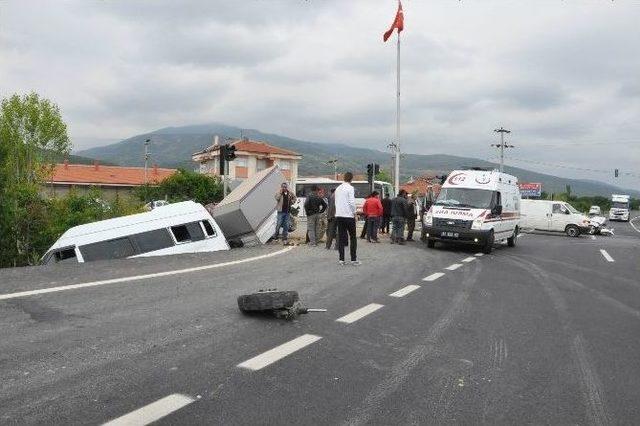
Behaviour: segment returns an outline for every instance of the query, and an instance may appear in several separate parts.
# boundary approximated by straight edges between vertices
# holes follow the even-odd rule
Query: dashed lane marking
[[[592,235],[590,236],[591,240],[596,240],[596,236],[594,235]]]
[[[418,285],[409,285],[405,287],[400,289],[395,292],[390,294],[389,296],[398,298],[403,297],[408,294],[420,288],[422,288]]]
[[[315,342],[321,339],[323,337],[309,334],[305,334],[254,357],[237,365],[237,367],[248,369],[253,371],[257,371]]]
[[[453,271],[463,266],[462,264],[456,263],[444,268],[448,270]]]
[[[600,249],[600,251],[603,257],[609,262],[613,262],[615,261],[609,254],[606,250],[602,249]]]
[[[231,261],[189,268],[142,275],[124,277],[84,283],[20,292],[5,294],[0,294],[0,300],[4,300],[30,296],[49,293],[59,292],[83,288],[100,286],[120,283],[134,281],[139,281],[153,278],[183,274],[235,265],[263,259],[275,256],[292,250],[295,247],[291,246],[274,252],[258,256]]]
[[[629,223],[633,228],[635,230],[638,232],[640,232],[640,229],[635,226],[634,221],[640,219],[640,216],[637,216],[629,221]]]
[[[180,394],[172,394],[113,420],[108,422],[103,426],[138,426],[147,425],[156,421],[190,404],[196,400],[192,397]]]
[[[473,257],[468,257],[464,259],[461,261],[467,263],[474,261],[477,258]]]
[[[445,275],[445,273],[439,272],[435,273],[434,273],[424,278],[423,277],[423,281],[434,281],[439,278]]]
[[[337,319],[336,321],[348,324],[355,322],[364,317],[378,310],[384,306],[376,303],[372,303],[354,311],[344,316]]]
[[[475,256],[477,257],[481,257],[485,254],[483,253],[476,253]]]

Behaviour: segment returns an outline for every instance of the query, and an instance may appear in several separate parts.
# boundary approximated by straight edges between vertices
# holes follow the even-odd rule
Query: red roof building
[[[293,186],[298,176],[298,163],[303,157],[295,152],[258,141],[249,140],[245,138],[230,143],[236,148],[236,159],[230,162],[228,174],[232,181],[243,180],[252,176],[256,173],[277,164],[282,172]],[[192,155],[192,160],[199,164],[199,172],[218,176],[220,165],[219,161],[220,145],[215,144]]]
[[[51,177],[47,179],[46,188],[46,193],[53,196],[64,194],[72,188],[82,191],[95,187],[100,188],[107,197],[122,193],[129,193],[131,189],[148,183],[154,185],[175,173],[177,169],[160,168],[155,165],[147,169],[146,178],[144,167],[127,167],[100,165],[97,161],[93,165],[75,164],[69,164],[66,160],[63,164],[55,164]]]

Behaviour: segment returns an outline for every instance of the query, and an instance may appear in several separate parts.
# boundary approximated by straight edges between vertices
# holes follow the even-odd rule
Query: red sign
[[[542,190],[541,191],[542,183],[518,183],[519,188],[521,193],[521,196],[526,197],[540,197]]]

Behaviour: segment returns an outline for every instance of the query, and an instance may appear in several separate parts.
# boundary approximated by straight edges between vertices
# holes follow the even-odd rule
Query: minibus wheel
[[[519,230],[517,226],[514,230],[514,234],[506,240],[509,247],[515,247],[517,241],[517,237],[519,233]]]
[[[435,240],[429,239],[427,239],[427,247],[430,248],[435,248]]]
[[[491,230],[488,236],[482,249],[483,254],[490,254],[492,251],[493,246],[494,242],[494,234],[493,230]]]

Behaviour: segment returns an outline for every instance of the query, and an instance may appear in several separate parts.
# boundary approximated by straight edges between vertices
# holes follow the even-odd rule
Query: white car
[[[599,206],[595,205],[593,206],[591,206],[588,214],[590,215],[588,216],[600,216],[601,214],[601,209]]]

